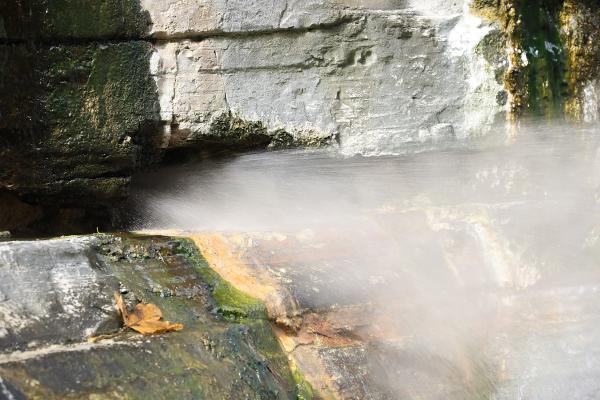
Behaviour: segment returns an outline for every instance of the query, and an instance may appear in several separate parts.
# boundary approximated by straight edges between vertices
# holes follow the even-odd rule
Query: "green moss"
[[[503,81],[508,65],[508,61],[505,54],[506,40],[507,40],[506,35],[502,32],[497,30],[493,30],[485,36],[477,45],[475,49],[475,52],[483,57],[486,61],[494,70],[496,81],[501,84]]]
[[[269,145],[271,138],[268,133],[266,127],[260,122],[246,121],[227,113],[223,113],[213,120],[208,134],[203,134],[195,139],[203,143],[207,147],[224,147],[230,150],[240,149],[238,150],[265,148]]]
[[[160,121],[156,83],[150,73],[149,61],[153,50],[152,44],[141,40],[149,28],[149,19],[138,0],[21,0],[17,1],[0,1],[0,38],[19,43],[0,46],[0,58],[6,61],[0,67],[0,111],[0,186],[5,186],[26,201],[51,207],[69,207],[104,208],[113,206],[127,194],[128,178],[137,167],[159,159],[161,150],[157,146]],[[120,42],[107,39],[131,39]]]
[[[280,346],[273,333],[271,325],[267,318],[267,313],[265,305],[257,299],[237,289],[223,279],[213,270],[209,266],[198,250],[193,241],[185,239],[177,239],[173,252],[182,255],[194,265],[204,281],[209,285],[212,296],[216,303],[218,312],[228,321],[242,324],[248,328],[248,336],[253,346],[267,361],[272,367],[271,371],[276,374],[279,380],[291,387],[295,385],[293,377],[290,371],[287,357],[282,351]]]
[[[45,146],[47,150],[58,154],[75,150],[110,150],[114,158],[112,167],[104,163],[103,168],[123,167],[123,163],[131,165],[136,156],[134,141],[126,141],[127,136],[135,135],[147,122],[158,122],[159,116],[155,101],[158,95],[155,83],[149,72],[149,60],[153,47],[147,42],[133,41],[119,44],[64,47],[53,47],[48,50],[46,58],[47,66],[42,78],[47,84],[48,95],[43,102],[47,117],[47,124],[52,133]],[[80,175],[90,165],[85,163],[72,173]],[[79,158],[78,152],[72,155]]]
[[[223,385],[223,375],[230,374],[238,376],[230,382],[231,391],[228,398],[296,398],[296,389],[287,359],[273,333],[263,304],[233,287],[217,275],[208,265],[192,241],[178,238],[152,237],[126,234],[116,238],[111,235],[97,235],[103,242],[101,253],[112,260],[110,264],[119,280],[137,299],[157,304],[167,319],[183,323],[185,327],[183,331],[163,336],[173,343],[167,347],[154,342],[148,360],[161,360],[161,369],[174,385],[177,379],[181,380],[174,397],[188,397],[191,392],[194,398],[222,398],[224,392],[210,383],[216,380]],[[118,355],[117,365],[125,365],[124,370],[130,376],[143,375],[142,366],[132,365],[137,361],[128,354]],[[154,382],[140,382],[140,398],[157,388]],[[233,316],[223,312],[224,307],[235,310]],[[110,385],[105,381],[97,381],[95,386]],[[99,363],[97,369],[103,370],[107,367]],[[223,296],[218,300],[215,296],[216,292]],[[254,393],[248,392],[248,388],[253,388]],[[219,314],[225,318],[216,318]]]
[[[323,135],[317,132],[305,132],[301,135],[294,135],[281,128],[270,132],[261,121],[248,121],[229,113],[222,113],[212,121],[208,133],[200,133],[191,139],[198,143],[200,149],[217,151],[221,150],[232,151],[238,151],[262,149],[285,149],[301,147],[306,148],[317,148],[331,145],[335,143],[337,139],[334,135]]]
[[[480,15],[498,22],[506,36],[505,47],[515,51],[510,53],[511,68],[504,74],[503,80],[506,88],[510,94],[512,120],[520,117],[541,116],[548,118],[564,117],[580,121],[583,117],[583,88],[590,82],[600,77],[600,19],[597,0],[473,0],[472,10]]]
[[[210,286],[213,297],[216,302],[219,312],[227,319],[234,321],[240,321],[248,318],[255,319],[267,319],[266,307],[259,300],[252,297],[234,287],[229,283],[222,279],[215,271],[211,269],[194,244],[191,240],[183,239],[179,239],[174,250],[175,252],[184,256],[197,267],[199,273],[205,282]]]
[[[330,146],[338,141],[338,137],[334,134],[327,136],[322,135],[317,132],[305,132],[299,136],[295,136],[284,130],[280,129],[271,133],[271,141],[269,145],[269,149],[285,149],[297,147],[308,148],[320,148]]]
[[[293,378],[296,385],[298,391],[297,398],[299,400],[312,400],[316,398],[314,390],[308,381],[304,377],[296,367],[293,367],[292,370]]]
[[[515,118],[531,116],[558,117],[563,115],[565,99],[569,93],[565,48],[560,32],[560,13],[565,0],[475,0],[472,6],[475,11],[481,15],[498,21],[506,37],[504,46],[513,50],[510,55],[511,67],[504,73],[503,80],[506,88],[511,95],[511,117]]]
[[[567,85],[565,75],[565,55],[559,30],[559,15],[563,0],[528,0],[521,3],[517,10],[521,28],[517,33],[521,49],[525,52],[529,64],[524,68],[528,84],[527,111],[534,115],[553,117],[562,115],[563,102],[567,91]]]
[[[0,158],[0,184],[11,185],[11,189],[29,202],[97,207],[113,205],[127,194],[128,176],[138,167],[159,158],[160,151],[153,141],[158,137],[160,120],[156,83],[150,74],[149,60],[153,50],[151,44],[143,41],[118,43],[39,47],[32,45],[8,45],[0,47],[0,56],[5,56],[8,62],[1,66],[3,75],[11,78],[0,80],[0,92],[17,94],[13,96],[0,96],[0,107],[3,111],[0,126],[0,142],[2,154]]]
[[[22,398],[41,399],[183,399],[263,399],[284,400],[300,398],[292,372],[267,319],[247,317],[240,321],[230,321],[219,317],[214,311],[213,286],[217,277],[203,272],[209,268],[191,241],[170,237],[99,234],[87,240],[91,247],[81,251],[93,261],[98,278],[91,301],[81,310],[83,318],[89,317],[87,313],[100,316],[102,322],[99,329],[95,318],[88,324],[68,327],[81,332],[70,339],[59,337],[60,343],[84,347],[81,352],[74,348],[0,365],[0,375],[13,394],[22,394]],[[130,331],[88,348],[86,343],[71,343],[70,340],[83,341],[83,335],[112,333],[120,328],[119,316],[112,306],[113,292],[120,290],[129,309],[139,301],[153,303],[161,309],[164,319],[185,325],[181,331],[148,337]],[[96,328],[97,332],[89,332],[87,328]]]
[[[584,119],[584,87],[590,82],[600,78],[600,15],[598,11],[598,2],[594,0],[564,0],[564,5],[561,14],[561,29],[567,52],[567,80],[569,87],[569,95],[565,103],[565,109],[567,116],[571,119],[578,121]]]

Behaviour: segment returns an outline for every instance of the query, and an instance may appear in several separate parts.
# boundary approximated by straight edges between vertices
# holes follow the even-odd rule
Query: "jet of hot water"
[[[598,136],[594,131],[561,126],[553,128],[527,128],[509,145],[497,141],[452,145],[443,149],[381,157],[342,157],[330,152],[267,152],[161,170],[137,179],[134,203],[141,211],[137,229],[176,229],[191,232],[243,233],[258,238],[276,234],[283,238],[293,237],[305,250],[279,248],[296,267],[293,278],[314,288],[304,301],[309,308],[345,304],[367,304],[373,309],[366,327],[354,333],[371,342],[367,352],[372,380],[392,398],[451,398],[536,399],[591,398],[600,391],[600,304],[596,298],[600,288],[600,156]]]

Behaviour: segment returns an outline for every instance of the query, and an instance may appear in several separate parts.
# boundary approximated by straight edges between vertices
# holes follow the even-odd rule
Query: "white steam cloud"
[[[280,152],[255,154],[161,170],[138,179],[135,200],[144,218],[135,228],[233,232],[277,232],[302,238],[301,244],[312,251],[289,249],[288,259],[295,257],[295,278],[315,288],[304,301],[317,308],[329,304],[369,304],[375,309],[364,331],[365,339],[378,327],[387,332],[374,343],[367,356],[374,386],[391,398],[428,399],[579,399],[600,397],[600,137],[594,131],[563,126],[522,129],[518,140],[509,145],[492,141],[392,157],[344,158],[327,152]]]

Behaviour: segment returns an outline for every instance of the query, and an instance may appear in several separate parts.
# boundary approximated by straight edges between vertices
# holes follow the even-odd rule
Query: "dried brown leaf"
[[[183,325],[179,323],[173,324],[167,321],[151,320],[142,320],[137,323],[128,327],[140,333],[145,335],[149,335],[165,333],[175,331],[179,331],[183,329]]]
[[[98,336],[90,338],[91,341],[97,341],[116,336],[129,328],[145,335],[150,335],[182,330],[184,325],[177,323],[171,323],[167,321],[162,321],[162,312],[159,307],[153,304],[137,304],[130,314],[120,293],[115,292],[114,296],[117,309],[122,317],[124,327],[118,332],[114,334]]]
[[[156,305],[152,304],[142,304],[140,303],[135,306],[133,313],[129,315],[129,319],[126,325],[130,326],[137,323],[141,321],[159,321],[162,317],[162,313],[160,309]]]

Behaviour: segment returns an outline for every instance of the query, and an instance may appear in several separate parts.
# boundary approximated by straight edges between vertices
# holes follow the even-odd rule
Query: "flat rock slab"
[[[443,208],[424,207],[373,215],[377,227],[394,226],[410,229],[410,237],[400,231],[395,235],[380,236],[365,223],[358,229],[277,233],[200,233],[192,236],[212,267],[228,281],[264,302],[283,348],[318,393],[344,399],[397,399],[412,398],[435,399],[515,398],[515,392],[532,399],[593,398],[599,389],[600,359],[600,308],[595,298],[600,290],[600,277],[596,264],[587,251],[573,252],[567,264],[548,247],[532,243],[528,248],[531,259],[516,257],[514,235],[521,221],[506,222],[506,209],[519,216],[522,204],[499,207],[475,205]]]
[[[222,281],[208,266],[190,241],[161,237],[141,237],[99,235],[39,241],[0,242],[0,399],[40,398],[45,399],[85,398],[172,399],[279,399],[296,398],[297,389],[285,355],[281,350],[267,320],[264,306]],[[165,319],[185,324],[182,331],[156,336],[144,336],[130,332],[95,343],[88,342],[88,336],[114,332],[119,329],[119,318],[114,306],[113,293],[120,290],[130,308],[139,301],[154,303],[162,310]]]

